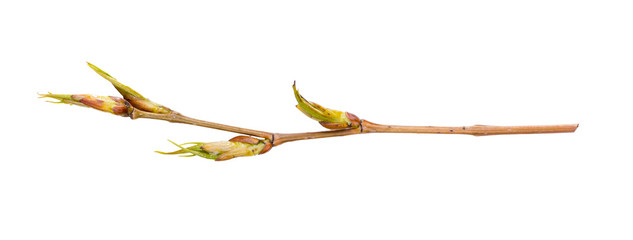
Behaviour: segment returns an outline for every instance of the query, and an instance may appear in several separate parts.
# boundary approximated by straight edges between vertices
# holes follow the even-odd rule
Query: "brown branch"
[[[175,144],[182,149],[167,154],[176,154],[187,153],[217,160],[225,160],[239,156],[248,156],[262,154],[268,151],[271,147],[294,141],[343,136],[367,133],[419,133],[442,134],[465,134],[479,136],[511,134],[557,133],[574,132],[579,124],[530,126],[493,126],[481,125],[454,127],[426,126],[405,126],[376,124],[359,118],[355,115],[350,113],[327,108],[305,99],[297,90],[293,83],[294,94],[298,104],[296,107],[307,116],[317,121],[323,126],[329,129],[338,129],[329,131],[294,133],[274,133],[238,127],[191,118],[151,101],[132,89],[122,84],[110,75],[92,64],[88,63],[90,67],[107,80],[120,92],[124,99],[113,97],[102,97],[83,94],[76,95],[62,94],[40,94],[41,97],[48,97],[56,99],[63,103],[74,104],[99,110],[121,116],[128,116],[133,119],[143,118],[161,120],[210,128],[258,137],[263,139],[239,136],[228,141],[236,148],[222,153],[203,148],[206,146],[214,150],[213,143],[209,146],[200,144],[187,147]],[[222,156],[230,152],[230,155]],[[237,142],[242,145],[236,146]]]
[[[428,126],[408,126],[386,125],[377,124],[364,120],[362,124],[363,128],[363,133],[419,133],[442,134],[465,134],[477,136],[482,136],[508,134],[525,134],[548,133],[565,133],[574,132],[577,128],[579,124],[551,125],[519,126],[501,126],[479,125],[470,126],[452,127]]]
[[[326,131],[315,132],[293,133],[275,133],[272,140],[273,146],[277,146],[287,142],[295,141],[300,140],[305,140],[321,138],[335,137],[342,136],[358,134],[362,133],[361,128],[351,128],[349,129],[334,130]]]
[[[133,119],[144,118],[160,120],[163,120],[176,123],[180,123],[199,126],[209,128],[232,132],[242,134],[254,136],[267,139],[273,139],[273,134],[268,132],[255,130],[244,128],[221,124],[197,119],[188,117],[176,112],[172,112],[168,114],[160,114],[152,113],[140,110],[134,108],[129,117]]]
[[[509,134],[561,133],[574,132],[577,128],[579,124],[553,125],[527,126],[497,126],[481,125],[454,127],[428,126],[405,126],[376,124],[366,120],[362,120],[359,128],[354,128],[315,132],[293,133],[272,133],[210,122],[188,117],[179,113],[173,112],[169,114],[157,114],[134,109],[130,115],[132,119],[144,118],[169,121],[170,122],[187,124],[210,128],[258,137],[271,140],[274,147],[292,141],[343,136],[365,133],[417,133],[440,134],[464,134],[476,136],[481,136]]]
[[[424,126],[408,126],[386,125],[373,123],[366,120],[362,120],[360,128],[328,131],[284,134],[274,134],[274,138],[273,145],[276,146],[287,142],[303,140],[342,136],[366,133],[416,133],[439,134],[464,134],[476,136],[500,135],[505,134],[525,134],[548,133],[567,133],[574,132],[577,128],[579,124],[553,125],[521,126],[495,126],[481,125],[454,127]]]

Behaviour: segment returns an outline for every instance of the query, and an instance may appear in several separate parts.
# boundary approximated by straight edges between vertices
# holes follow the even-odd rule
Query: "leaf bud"
[[[62,103],[81,106],[84,107],[88,107],[99,110],[104,112],[108,112],[117,115],[127,117],[132,110],[132,108],[128,102],[122,98],[118,97],[108,96],[96,96],[84,94],[55,94],[50,93],[46,94],[39,94],[42,98],[46,97],[56,99],[60,101],[54,103]]]
[[[135,108],[145,111],[155,113],[164,114],[168,114],[172,112],[172,110],[164,106],[151,101],[140,94],[131,88],[119,82],[113,77],[104,71],[92,64],[88,62],[88,66],[98,74],[110,82],[117,90],[123,97],[126,100]]]
[[[204,143],[200,142],[193,142],[182,144],[177,144],[173,142],[172,143],[180,148],[180,150],[169,152],[163,152],[157,151],[158,153],[165,154],[190,154],[182,156],[185,157],[198,156],[219,161],[228,160],[237,157],[253,156],[266,153],[268,151],[272,148],[272,143],[268,140],[262,140],[247,136],[239,136],[233,138],[228,141],[221,141]]]
[[[296,88],[296,84],[293,84],[293,88],[295,97],[298,103],[296,106],[300,111],[310,118],[317,121],[324,127],[330,129],[334,129],[357,128],[360,126],[360,119],[355,115],[351,113],[326,108],[316,103],[309,101],[299,94]]]

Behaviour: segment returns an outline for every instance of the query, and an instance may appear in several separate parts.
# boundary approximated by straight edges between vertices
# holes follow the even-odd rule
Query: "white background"
[[[3,1],[0,5],[0,70],[2,82],[2,157],[0,163],[0,239],[633,239],[633,159],[631,151],[632,100],[630,82],[633,77],[633,10],[630,1],[546,1],[312,1],[171,1]],[[116,90],[85,65],[88,60],[149,98],[192,117],[261,130],[280,132],[318,131],[322,128],[295,109],[291,86],[294,79],[305,97],[330,108],[350,111],[372,122],[409,125],[520,125],[581,123],[577,133],[478,137],[455,135],[372,134],[289,143],[276,148],[264,155],[221,162],[155,154],[153,150],[174,150],[168,139],[178,142],[227,140],[237,134],[152,120],[132,120],[80,107],[48,104],[35,93],[84,93],[116,96]]]

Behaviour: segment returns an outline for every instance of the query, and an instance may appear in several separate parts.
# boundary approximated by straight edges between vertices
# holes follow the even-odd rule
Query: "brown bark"
[[[481,125],[450,127],[438,126],[410,126],[388,125],[377,124],[366,120],[361,120],[361,124],[358,128],[354,128],[315,132],[293,133],[272,133],[210,122],[192,118],[173,112],[169,114],[157,114],[134,109],[130,116],[133,119],[146,118],[193,125],[254,136],[271,140],[273,146],[277,146],[287,142],[323,138],[334,137],[367,133],[415,133],[438,134],[464,134],[476,136],[482,136],[508,134],[525,134],[548,133],[567,133],[574,132],[577,128],[579,124],[549,125],[519,126],[497,126]]]

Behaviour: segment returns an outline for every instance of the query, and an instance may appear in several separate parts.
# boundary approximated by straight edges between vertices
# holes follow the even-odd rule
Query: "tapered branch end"
[[[498,126],[476,125],[471,127],[467,127],[469,134],[476,136],[500,135],[505,134],[531,134],[554,133],[574,133],[580,125],[578,124],[566,124],[562,125],[547,125],[525,126],[509,126],[511,127]]]

